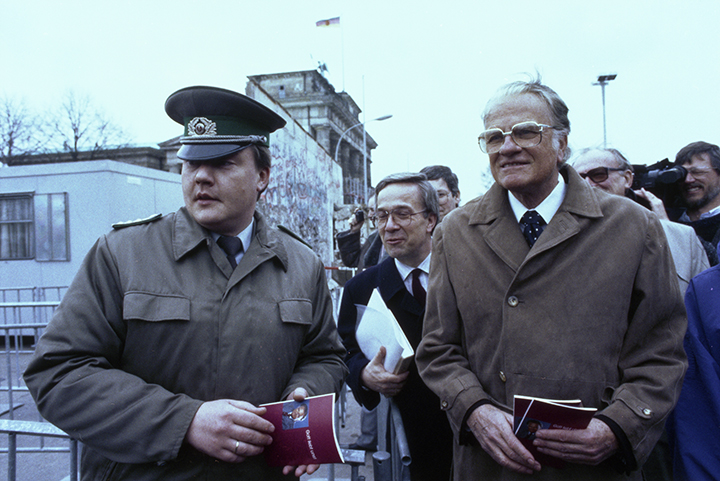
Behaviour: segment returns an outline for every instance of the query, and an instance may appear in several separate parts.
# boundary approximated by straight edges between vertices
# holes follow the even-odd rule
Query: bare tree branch
[[[78,152],[93,152],[92,159],[95,153],[103,150],[123,148],[129,144],[128,138],[121,128],[112,122],[100,111],[93,107],[90,98],[85,95],[79,96],[74,91],[69,91],[50,122],[47,128],[50,149],[58,151],[70,152],[73,160],[78,160]]]
[[[0,101],[0,160],[4,161],[9,158],[37,153],[41,142],[38,132],[38,127],[36,118],[30,111],[24,100],[17,100],[7,97],[3,97]]]

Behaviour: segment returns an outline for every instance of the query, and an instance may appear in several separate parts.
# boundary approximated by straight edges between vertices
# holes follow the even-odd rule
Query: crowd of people
[[[120,225],[95,243],[38,345],[24,378],[43,416],[83,443],[81,479],[280,479],[314,473],[318,465],[268,467],[260,454],[272,441],[272,428],[260,404],[337,391],[346,381],[363,410],[362,430],[352,448],[377,450],[377,406],[382,396],[392,398],[400,410],[412,459],[409,472],[413,480],[597,479],[711,479],[720,469],[714,433],[720,428],[720,325],[718,245],[720,238],[720,148],[698,141],[679,150],[675,162],[685,175],[678,185],[684,211],[671,220],[663,201],[647,189],[633,189],[633,165],[616,149],[585,149],[571,156],[569,108],[556,92],[538,79],[504,85],[486,104],[478,146],[488,157],[495,182],[487,193],[460,206],[459,180],[448,166],[431,165],[416,173],[397,173],[379,181],[366,208],[356,212],[336,240],[343,263],[359,272],[345,284],[336,326],[321,261],[292,233],[270,227],[255,207],[270,178],[269,135],[285,124],[277,114],[239,93],[207,87],[184,88],[167,98],[166,112],[186,129],[179,150],[185,206],[172,215]],[[539,462],[515,435],[512,405],[515,395],[578,401],[597,410],[585,429],[536,429],[531,443],[538,453],[562,461],[562,468]],[[373,293],[377,291],[416,351],[408,370],[397,372],[385,368],[386,348],[363,353],[356,337],[356,324]],[[372,227],[363,242],[362,226]]]

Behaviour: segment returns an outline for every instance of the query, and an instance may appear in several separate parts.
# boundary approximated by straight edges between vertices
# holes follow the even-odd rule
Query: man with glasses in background
[[[454,479],[513,480],[532,474],[534,480],[613,480],[642,479],[639,469],[660,435],[664,419],[675,404],[686,365],[682,343],[686,319],[670,253],[657,217],[641,206],[617,196],[599,195],[567,164],[570,125],[567,106],[557,93],[537,80],[509,84],[487,103],[483,116],[486,130],[479,137],[480,149],[487,153],[495,183],[486,194],[460,207],[439,226],[433,237],[433,254],[423,337],[415,358],[424,382],[438,395],[454,431]],[[514,435],[512,409],[514,394],[557,399],[580,399],[584,406],[598,409],[585,430],[540,429],[532,442],[541,454],[555,457],[565,464],[563,469],[540,464]]]
[[[651,209],[650,204],[645,200],[654,196],[643,189],[637,193],[631,189],[634,177],[632,164],[616,149],[585,149],[580,152],[573,163],[573,166],[580,176],[592,186],[612,194],[628,197]],[[672,253],[681,293],[684,294],[692,277],[710,267],[707,256],[703,247],[694,232],[690,227],[661,218],[660,220]]]
[[[460,194],[458,178],[449,167],[441,165],[434,165],[423,168],[420,172],[426,175],[428,180],[438,193],[439,205],[439,212],[438,223],[442,221],[447,214],[459,206],[460,200]]]
[[[676,156],[675,164],[684,167],[688,171],[681,190],[681,195],[687,210],[677,221],[691,226],[699,237],[710,259],[711,265],[718,265],[718,255],[716,249],[720,240],[720,146],[700,141],[689,144],[681,149]]]
[[[377,406],[382,395],[393,398],[400,410],[412,460],[410,472],[413,481],[449,479],[452,456],[452,434],[446,416],[440,408],[440,400],[425,385],[420,378],[414,360],[407,372],[396,374],[384,369],[386,350],[385,345],[377,352],[367,356],[360,350],[355,333],[358,316],[358,305],[366,306],[375,288],[400,325],[413,349],[417,349],[422,332],[433,233],[438,217],[438,195],[423,173],[393,174],[380,181],[376,188],[376,220],[380,236],[389,258],[357,275],[345,284],[338,320],[338,329],[348,352],[345,361],[350,371],[347,381],[358,403],[370,410]]]

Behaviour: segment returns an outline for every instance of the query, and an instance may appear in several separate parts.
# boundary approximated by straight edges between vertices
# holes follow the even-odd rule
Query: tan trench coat
[[[287,234],[268,228],[258,213],[253,240],[234,272],[221,249],[184,209],[151,223],[116,230],[99,239],[87,257],[37,347],[35,356],[24,377],[44,417],[84,443],[81,478],[96,480],[196,480],[284,479],[278,469],[266,467],[261,455],[239,464],[226,464],[197,453],[182,442],[191,421],[202,401],[226,398],[244,400],[256,405],[283,399],[296,387],[305,387],[312,394],[338,391],[347,371],[342,361],[344,350],[337,335],[323,264],[311,250]]]
[[[485,399],[510,412],[514,394],[560,399],[580,398],[586,406],[598,407],[600,415],[615,423],[625,434],[637,463],[643,462],[661,433],[665,418],[677,400],[687,362],[682,345],[687,320],[663,230],[655,215],[629,200],[590,188],[569,166],[561,169],[568,186],[563,204],[530,251],[507,199],[507,191],[495,184],[488,193],[451,213],[435,231],[424,337],[416,356],[423,380],[438,394],[456,435],[454,474],[456,480],[530,479],[500,468],[478,445],[458,445],[461,424],[472,405]],[[596,467],[569,465],[561,471],[546,467],[532,479],[629,479],[607,465]],[[630,478],[640,477],[636,470]]]

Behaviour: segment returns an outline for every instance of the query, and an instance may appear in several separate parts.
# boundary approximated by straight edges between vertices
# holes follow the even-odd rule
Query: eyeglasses
[[[500,151],[507,135],[511,135],[513,141],[520,147],[525,148],[535,146],[541,143],[542,139],[542,132],[546,129],[555,129],[551,126],[534,122],[522,122],[513,126],[509,132],[504,132],[498,128],[489,129],[481,133],[478,138],[478,143],[482,152],[489,154],[493,154]]]
[[[409,225],[412,221],[412,217],[415,215],[427,212],[427,209],[425,210],[414,212],[404,208],[399,208],[388,211],[384,210],[378,210],[374,218],[378,226],[383,226],[387,223],[390,216],[392,216],[394,222],[398,225],[403,227]]]
[[[584,173],[578,173],[584,179],[589,177],[591,181],[597,184],[601,183],[607,180],[609,176],[609,172],[614,171],[624,171],[627,169],[621,168],[597,167],[599,168],[592,169]]]

